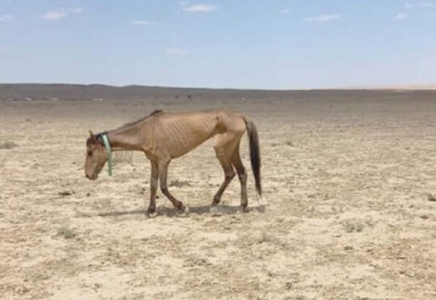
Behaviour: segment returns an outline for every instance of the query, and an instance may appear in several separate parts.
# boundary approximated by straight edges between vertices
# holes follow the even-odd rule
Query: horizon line
[[[0,85],[57,85],[92,86],[100,86],[118,88],[140,87],[149,88],[188,89],[217,90],[234,90],[273,91],[305,91],[328,90],[436,90],[436,84],[421,84],[399,85],[386,85],[364,86],[345,86],[325,87],[291,88],[253,88],[221,87],[206,87],[184,86],[149,85],[143,84],[134,84],[120,85],[100,83],[83,83],[47,82],[0,82]]]

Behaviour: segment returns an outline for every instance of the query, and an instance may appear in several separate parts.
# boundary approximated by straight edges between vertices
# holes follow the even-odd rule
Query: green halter
[[[102,133],[102,138],[108,157],[108,172],[109,176],[112,176],[112,153],[108,137],[106,133],[104,133],[103,135]]]

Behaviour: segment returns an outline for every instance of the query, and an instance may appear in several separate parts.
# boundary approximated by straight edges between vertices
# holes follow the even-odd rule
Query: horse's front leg
[[[158,185],[159,173],[158,167],[156,163],[152,162],[151,163],[151,167],[150,188],[150,203],[147,212],[149,216],[155,213],[156,209],[156,198]]]
[[[189,212],[189,209],[182,202],[178,200],[169,192],[167,184],[167,180],[168,168],[170,161],[166,161],[168,162],[163,162],[159,164],[159,173],[160,187],[163,194],[171,201],[173,205],[181,211],[187,213]]]

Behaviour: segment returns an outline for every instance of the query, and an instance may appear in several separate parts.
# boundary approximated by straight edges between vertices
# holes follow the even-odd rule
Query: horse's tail
[[[258,132],[254,124],[251,120],[244,118],[248,134],[249,141],[250,159],[255,181],[255,185],[257,193],[259,204],[261,199],[262,194],[261,179],[261,161],[260,152],[259,139]]]

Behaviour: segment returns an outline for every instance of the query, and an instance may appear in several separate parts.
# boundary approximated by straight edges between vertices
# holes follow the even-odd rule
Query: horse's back
[[[228,136],[228,138],[239,138],[246,130],[244,118],[240,114],[226,110],[206,110],[204,111],[179,112],[159,113],[155,131],[155,138],[158,145],[162,150],[167,151],[172,158],[178,157],[183,155],[195,148],[207,140],[214,136]]]

